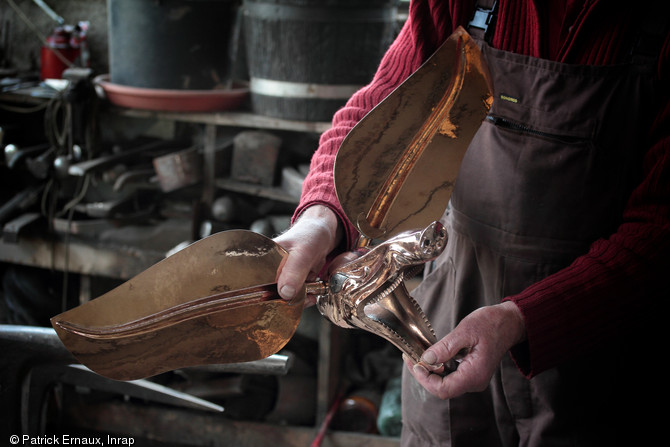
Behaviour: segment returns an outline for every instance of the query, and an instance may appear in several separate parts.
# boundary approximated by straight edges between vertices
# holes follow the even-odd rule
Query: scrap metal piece
[[[36,204],[44,188],[44,184],[37,184],[28,187],[20,191],[5,203],[0,206],[0,223],[3,225],[11,219],[17,214],[28,209]]]
[[[284,376],[288,373],[294,361],[294,355],[290,353],[285,354],[275,354],[271,355],[266,358],[248,362],[219,364],[197,366],[186,368],[186,371],[201,371],[211,373],[253,374]]]
[[[107,168],[117,163],[123,162],[142,153],[149,153],[149,151],[162,149],[166,144],[164,141],[156,140],[124,151],[119,153],[103,156],[93,159],[82,161],[68,166],[67,173],[72,176],[84,176]]]
[[[12,425],[12,417],[16,418],[15,424],[22,429],[24,433],[37,433],[43,430],[43,409],[47,391],[57,383],[65,383],[97,390],[117,393],[122,395],[175,406],[218,412],[224,411],[221,406],[159,384],[143,380],[131,382],[119,382],[98,376],[81,365],[73,364],[77,361],[65,348],[52,328],[2,324],[0,328],[0,349],[3,353],[1,383],[4,395],[3,402],[7,405],[9,423],[8,427]]]
[[[50,148],[50,144],[46,143],[26,148],[20,148],[13,144],[9,144],[4,148],[5,160],[6,166],[11,169],[15,167],[24,159],[33,155],[44,152]]]
[[[26,229],[42,218],[41,214],[34,212],[25,213],[15,218],[4,224],[2,236],[2,240],[7,243],[17,243],[21,232],[26,231]]]

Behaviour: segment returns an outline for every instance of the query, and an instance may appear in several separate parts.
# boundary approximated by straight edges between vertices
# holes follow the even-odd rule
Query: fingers
[[[473,355],[474,343],[469,336],[458,331],[454,331],[426,350],[417,364],[408,364],[410,371],[417,381],[430,393],[442,399],[450,399],[474,390],[479,387],[479,383],[473,383],[473,380],[480,380],[481,374],[473,374],[473,361],[477,356]],[[485,379],[485,384],[489,381]]]
[[[278,269],[277,278],[279,295],[286,300],[294,299],[306,280],[314,280],[326,262],[326,257],[339,242],[342,235],[339,229],[339,221],[333,212],[322,206],[314,206],[306,210],[295,224],[285,233],[273,239],[287,250],[289,254],[282,266]]]
[[[467,372],[460,368],[446,375],[438,374],[430,371],[420,363],[416,363],[410,371],[417,381],[421,385],[432,394],[442,399],[450,399],[464,394],[469,391],[468,386],[468,381]]]
[[[432,394],[438,397],[445,399],[450,397],[447,392],[450,382],[446,380],[448,376],[443,376],[432,371],[430,371],[428,366],[422,362],[415,363],[403,353],[403,359],[408,369],[417,382]]]
[[[300,250],[289,251],[289,255],[278,273],[277,281],[279,294],[283,299],[290,300],[294,299],[305,282],[309,278],[314,276],[313,269],[318,269],[320,262],[316,259]]]
[[[440,366],[448,363],[452,363],[460,361],[464,355],[472,346],[471,340],[462,338],[457,330],[443,338],[425,351],[421,357],[421,361],[434,369]]]
[[[523,339],[525,331],[522,317],[514,304],[503,303],[498,305],[486,306],[476,310],[467,316],[446,336],[425,351],[419,364],[410,366],[410,371],[417,381],[433,394],[443,399],[453,398],[468,392],[482,391],[486,388],[504,356],[514,344]],[[458,362],[455,371],[445,376],[432,372],[431,369],[451,361]]]

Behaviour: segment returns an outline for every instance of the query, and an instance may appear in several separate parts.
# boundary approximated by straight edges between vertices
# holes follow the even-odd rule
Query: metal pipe
[[[42,0],[33,0],[34,3],[43,10],[46,14],[60,25],[61,25],[66,21],[60,16],[52,9]]]
[[[228,364],[218,364],[197,366],[184,368],[186,370],[194,370],[218,373],[260,374],[265,375],[286,375],[293,363],[293,355],[274,354],[266,358],[254,361]]]

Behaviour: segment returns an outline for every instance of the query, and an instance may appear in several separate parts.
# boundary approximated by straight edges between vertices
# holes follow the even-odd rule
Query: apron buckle
[[[474,28],[482,30],[484,38],[487,42],[494,27],[495,26],[491,26],[491,30],[489,30],[489,26],[495,24],[495,17],[497,10],[497,0],[495,0],[490,8],[482,7],[478,4],[476,7],[471,20],[468,24],[468,30],[469,32]]]

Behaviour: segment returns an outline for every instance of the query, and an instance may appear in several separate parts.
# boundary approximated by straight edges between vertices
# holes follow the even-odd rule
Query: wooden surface
[[[77,428],[153,440],[152,446],[168,445],[172,446],[273,447],[308,447],[313,440],[317,429],[308,427],[293,427],[254,422],[231,421],[221,416],[172,408],[125,404],[77,405],[70,405],[65,410],[65,419]],[[321,447],[399,447],[399,439],[366,434],[331,431],[326,434]],[[135,445],[142,445],[139,439]]]

